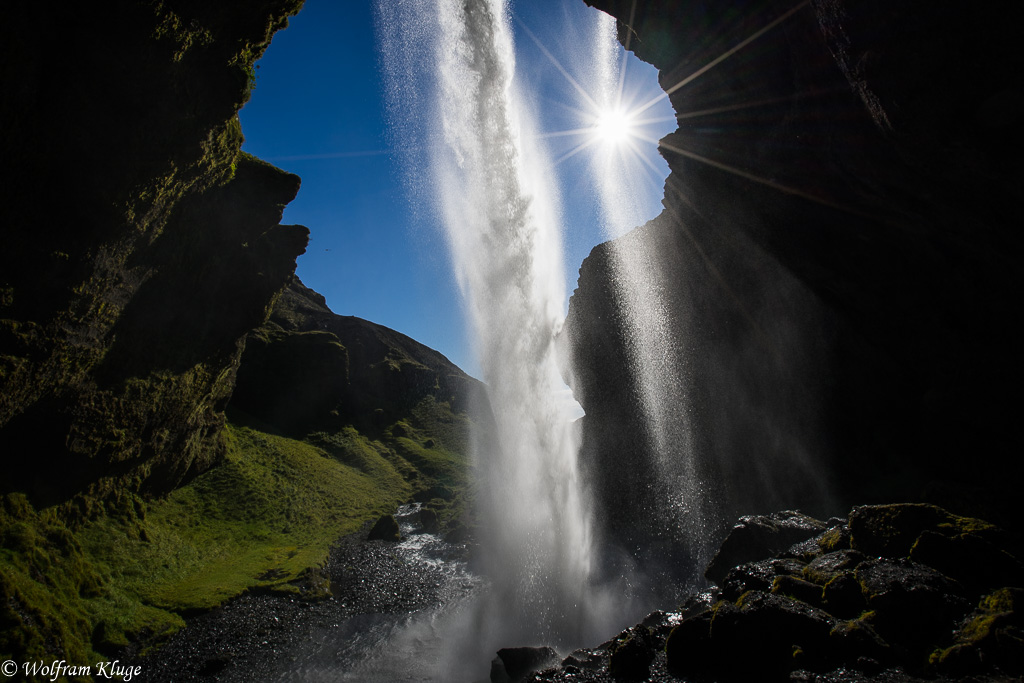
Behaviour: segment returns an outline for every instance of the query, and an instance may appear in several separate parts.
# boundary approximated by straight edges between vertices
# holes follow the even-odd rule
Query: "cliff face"
[[[679,116],[680,126],[659,147],[671,168],[662,215],[611,245],[600,245],[584,263],[570,307],[566,335],[575,369],[573,387],[586,411],[584,456],[599,499],[619,506],[614,520],[652,513],[643,481],[622,476],[663,458],[637,401],[640,371],[630,364],[632,331],[622,308],[649,291],[660,292],[673,345],[662,353],[683,370],[658,380],[680,420],[688,419],[695,474],[717,498],[709,519],[790,506],[828,513],[845,504],[889,498],[926,499],[1019,527],[1011,502],[1021,482],[1021,437],[1014,425],[1021,368],[1011,327],[1022,282],[1017,262],[1024,251],[1014,218],[1024,186],[1019,163],[1024,96],[1014,78],[1022,57],[1008,51],[1021,9],[998,15],[961,5],[939,7],[920,2],[865,3],[819,0],[811,3],[587,0],[620,19],[620,40],[656,68]],[[649,278],[614,289],[615,252],[646,265]]]
[[[278,225],[283,207],[297,192],[299,179],[239,152],[242,135],[236,114],[253,86],[253,64],[302,1],[137,3],[124,1],[97,7],[79,2],[23,3],[8,9],[0,49],[0,69],[6,92],[0,107],[1,153],[5,180],[0,189],[4,245],[0,258],[0,450],[4,463],[3,491],[25,491],[38,507],[65,502],[80,493],[104,496],[121,489],[163,492],[209,466],[222,452],[220,433],[244,335],[265,320],[274,297],[294,271],[294,258],[306,248],[306,228]]]
[[[460,370],[443,355],[393,330],[356,317],[333,314],[321,295],[307,288],[295,277],[275,304],[268,322],[250,335],[243,355],[231,408],[289,435],[301,438],[314,431],[335,432],[351,424],[362,432],[375,435],[412,413],[424,400],[445,406],[443,412],[454,414],[476,412],[486,420],[486,396],[483,385]]]

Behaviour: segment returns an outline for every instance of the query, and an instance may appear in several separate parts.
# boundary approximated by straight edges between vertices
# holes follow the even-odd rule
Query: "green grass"
[[[228,455],[223,463],[149,507],[137,538],[125,524],[98,523],[80,533],[85,551],[111,577],[122,593],[149,606],[178,614],[211,608],[253,587],[298,592],[295,582],[306,569],[324,562],[330,545],[340,536],[357,530],[364,522],[391,510],[410,495],[410,486],[393,471],[380,467],[370,475],[343,463],[311,444],[248,429],[228,427]],[[120,608],[113,604],[101,611],[114,616]]]
[[[71,662],[90,662],[132,644],[154,645],[184,625],[183,616],[212,608],[250,589],[272,590],[315,598],[324,596],[325,583],[317,573],[334,541],[405,502],[418,492],[444,487],[455,492],[453,500],[433,501],[444,522],[462,513],[469,424],[432,400],[373,440],[349,426],[336,433],[313,434],[305,442],[230,424],[226,430],[227,454],[223,462],[162,499],[147,501],[128,495],[79,529],[70,531],[52,510],[35,511],[19,493],[6,495],[0,521],[0,628],[0,658],[47,658],[58,654]]]

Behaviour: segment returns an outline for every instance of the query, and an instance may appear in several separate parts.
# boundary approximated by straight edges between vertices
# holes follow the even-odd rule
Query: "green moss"
[[[770,590],[771,593],[779,594],[820,607],[822,602],[823,588],[815,583],[793,576],[784,575],[775,577]]]
[[[835,527],[825,532],[818,538],[817,543],[824,553],[829,553],[844,549],[849,547],[849,539],[840,527]]]
[[[929,663],[934,670],[945,674],[962,675],[980,671],[995,664],[1007,673],[1021,673],[1024,669],[1024,662],[1020,658],[1021,647],[1024,643],[1021,635],[1024,619],[1019,608],[1024,600],[1024,590],[1017,588],[1002,588],[982,597],[978,607],[957,633],[954,643],[950,647],[937,649],[929,656]]]

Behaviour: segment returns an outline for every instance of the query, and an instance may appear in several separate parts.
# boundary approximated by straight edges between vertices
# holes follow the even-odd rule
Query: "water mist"
[[[648,179],[634,151],[622,144],[598,145],[591,162],[599,190],[598,195],[614,285],[613,302],[624,325],[626,352],[637,406],[642,415],[648,451],[654,455],[648,475],[651,502],[657,508],[644,511],[647,516],[662,519],[674,537],[669,540],[687,552],[693,569],[704,568],[712,552],[715,500],[697,469],[686,360],[690,356],[684,346],[688,340],[678,334],[678,322],[689,315],[673,309],[658,284],[672,280],[657,272],[662,260],[640,236],[645,218],[640,201],[641,184]],[[595,25],[592,60],[595,105],[599,111],[629,111],[630,103],[624,102],[625,58],[617,41],[615,19],[603,14]],[[684,578],[688,569],[678,568]],[[699,575],[690,576],[699,584]]]

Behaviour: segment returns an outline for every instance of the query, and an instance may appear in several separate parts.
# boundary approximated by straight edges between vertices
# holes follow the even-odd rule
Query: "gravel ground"
[[[399,621],[418,611],[435,608],[475,589],[473,578],[465,570],[466,545],[446,544],[432,536],[412,536],[408,542],[365,541],[366,531],[341,539],[331,551],[325,573],[330,577],[332,598],[310,601],[268,593],[247,593],[216,609],[189,619],[188,624],[153,655],[128,661],[143,666],[138,681],[162,683],[193,681],[248,682],[294,680],[305,659],[313,655],[323,657],[316,644],[338,641],[338,633],[361,631],[390,614],[392,621]],[[345,666],[336,657],[335,666]]]

